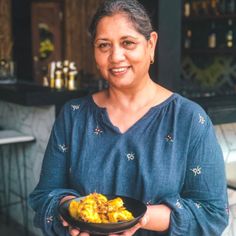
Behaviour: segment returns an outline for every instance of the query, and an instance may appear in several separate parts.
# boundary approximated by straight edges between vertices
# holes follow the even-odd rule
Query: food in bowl
[[[125,208],[124,203],[121,197],[117,197],[113,199],[108,200],[107,197],[102,194],[96,193],[92,193],[80,200],[81,201],[72,200],[69,205],[69,213],[74,219],[86,222],[93,223],[113,223],[129,221],[135,218],[132,213]]]

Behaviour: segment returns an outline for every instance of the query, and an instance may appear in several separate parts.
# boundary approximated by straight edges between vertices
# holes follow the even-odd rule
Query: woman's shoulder
[[[205,110],[201,107],[201,105],[192,100],[181,95],[177,93],[174,94],[174,95],[176,102],[177,106],[181,113],[192,115],[195,115],[200,113],[206,115],[206,114]]]
[[[87,95],[85,96],[73,99],[70,100],[66,102],[62,108],[60,113],[61,113],[67,116],[68,115],[72,115],[80,113],[83,111],[87,110],[89,108],[91,104],[91,95]]]
[[[175,93],[174,95],[175,99],[175,117],[177,118],[178,126],[179,127],[184,128],[184,127],[197,133],[204,133],[208,128],[212,126],[212,124],[211,120],[205,110],[197,103],[179,94]]]

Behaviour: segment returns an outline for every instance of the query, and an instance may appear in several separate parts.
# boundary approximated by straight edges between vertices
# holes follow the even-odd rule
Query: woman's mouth
[[[112,75],[116,76],[120,76],[125,74],[128,70],[130,67],[119,67],[115,68],[111,68],[110,71],[112,74]]]

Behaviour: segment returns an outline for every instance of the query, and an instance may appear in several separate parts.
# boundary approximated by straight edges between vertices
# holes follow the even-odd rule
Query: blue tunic
[[[161,234],[157,232],[139,230],[137,234],[145,235],[194,236],[219,236],[227,225],[228,219],[228,207],[223,157],[220,147],[216,139],[213,126],[209,118],[200,106],[176,93],[165,101],[153,107],[123,134],[110,121],[106,109],[99,107],[95,104],[91,95],[68,102],[55,122],[45,154],[39,183],[29,197],[30,203],[35,212],[35,225],[41,228],[45,235],[68,235],[67,229],[59,223],[57,210],[59,200],[69,194],[80,196],[86,195],[95,191],[99,193],[124,195],[138,199],[148,204],[166,204],[172,209],[170,226],[168,232]]]

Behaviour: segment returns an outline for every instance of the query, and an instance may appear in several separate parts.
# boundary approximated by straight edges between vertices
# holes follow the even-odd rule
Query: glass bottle
[[[69,75],[68,73],[69,71],[69,60],[64,60],[63,65],[63,71],[64,85],[65,88],[68,88],[68,81],[69,77],[68,79]]]
[[[208,36],[208,48],[216,48],[217,40],[216,35],[216,31],[215,22],[212,22],[210,28],[210,30]]]
[[[210,11],[211,15],[216,15],[216,16],[220,15],[219,8],[219,0],[210,0]]]
[[[226,46],[227,48],[231,48],[234,47],[234,39],[233,28],[232,30],[233,23],[232,19],[229,19],[227,25],[227,30],[225,38],[226,40]]]
[[[59,71],[59,70],[54,73],[56,73],[55,78],[55,88],[59,90],[60,90],[64,87],[63,86],[62,71]]]
[[[207,0],[203,0],[202,2],[201,0],[201,11],[202,15],[208,15],[209,13],[208,1]]]
[[[223,15],[226,13],[226,5],[225,0],[218,0],[219,10],[220,14]]]
[[[51,62],[49,65],[48,71],[49,81],[49,86],[52,88],[56,87],[55,86],[55,76],[56,62]]]
[[[68,88],[70,90],[76,90],[78,88],[77,73],[78,75],[77,69],[74,62],[71,62],[69,65],[69,70],[68,75],[69,73]]]
[[[185,34],[184,43],[184,48],[187,49],[191,48],[192,38],[192,30],[191,29],[187,29]]]
[[[183,8],[184,15],[185,17],[189,17],[191,13],[191,8],[190,1],[189,0],[185,0],[184,3],[184,10]]]
[[[225,0],[225,5],[226,13],[229,14],[233,14],[235,11],[235,0]]]
[[[77,73],[73,72],[69,72],[68,88],[68,90],[71,90],[72,91],[77,89],[76,82],[75,74]]]

